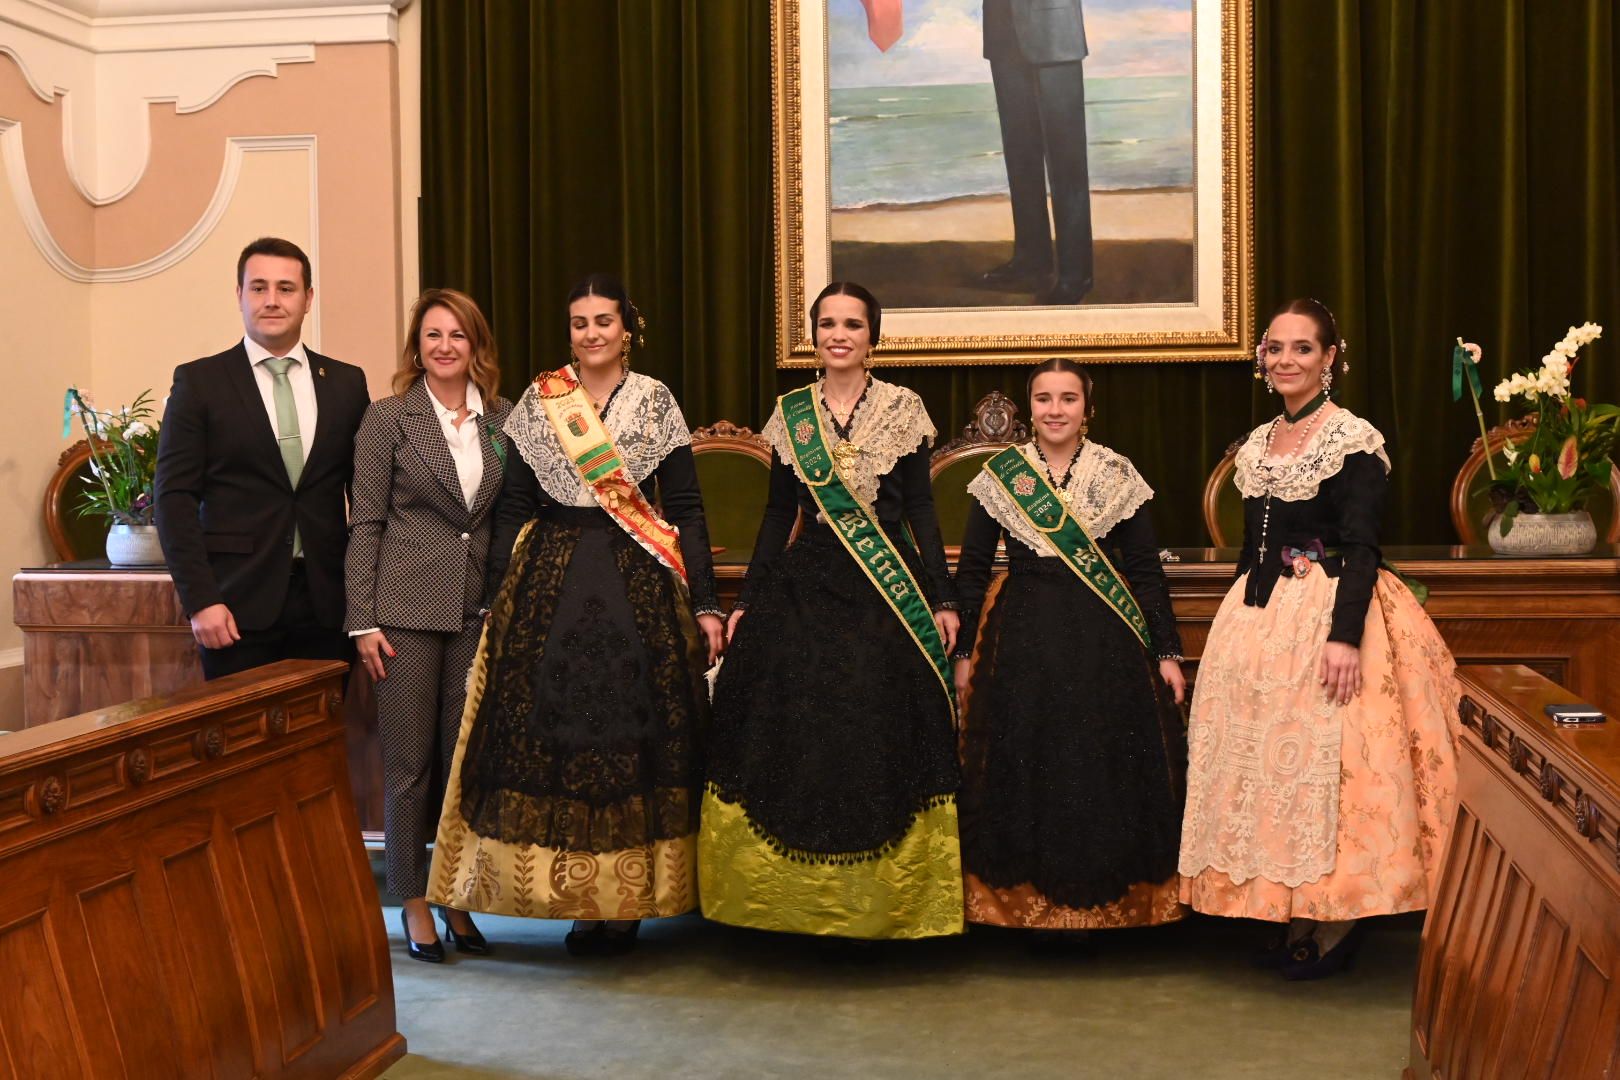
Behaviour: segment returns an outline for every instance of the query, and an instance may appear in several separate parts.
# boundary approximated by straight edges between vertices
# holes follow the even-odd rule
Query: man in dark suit
[[[1039,303],[1061,305],[1078,304],[1093,285],[1093,243],[1087,154],[1083,62],[1087,52],[1080,0],[983,0],[983,54],[990,63],[999,116],[1014,224],[1013,258],[983,275],[985,284],[1002,288],[1045,283]],[[1051,186],[1051,218],[1048,222],[1047,181]]]
[[[165,557],[200,650],[204,675],[210,679],[287,658],[348,659],[351,645],[341,630],[345,598],[343,570],[347,535],[345,498],[352,474],[354,438],[369,400],[363,371],[305,349],[300,340],[302,323],[314,297],[309,259],[294,243],[263,237],[244,248],[237,265],[237,292],[246,338],[226,352],[178,366],[161,428],[156,478],[156,522]]]

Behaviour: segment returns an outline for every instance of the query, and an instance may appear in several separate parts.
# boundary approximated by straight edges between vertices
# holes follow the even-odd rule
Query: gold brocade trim
[[[429,871],[428,902],[460,909],[521,917],[567,919],[639,919],[678,915],[696,908],[696,837],[691,835],[600,853],[507,843],[473,833],[461,815],[461,771],[468,740],[486,686],[490,625],[486,624],[468,681],[468,690]],[[531,526],[526,526],[516,545],[521,547]],[[511,606],[509,594],[496,601]]]
[[[1191,912],[1179,900],[1179,879],[1175,875],[1162,883],[1143,882],[1135,884],[1118,900],[1087,908],[1074,908],[1055,904],[1029,883],[1006,889],[991,888],[970,872],[965,877],[966,917],[970,923],[1029,929],[1106,929],[1160,925],[1181,920]]]
[[[742,808],[705,793],[698,847],[698,876],[704,917],[726,924],[781,932],[869,939],[910,939],[957,934],[964,930],[962,876],[955,804],[948,801],[919,813],[902,840],[880,859],[838,865],[795,861],[778,854],[759,834]]]

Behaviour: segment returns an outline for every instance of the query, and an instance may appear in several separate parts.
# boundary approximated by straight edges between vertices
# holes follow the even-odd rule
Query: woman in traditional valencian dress
[[[592,274],[568,296],[572,363],[535,380],[514,407],[504,429],[510,449],[490,555],[492,611],[474,666],[430,873],[432,899],[456,908],[508,915],[577,920],[566,942],[571,954],[622,953],[633,947],[640,919],[678,915],[696,907],[695,847],[701,767],[693,749],[708,704],[702,674],[723,644],[708,539],[686,422],[667,386],[628,367],[642,321],[617,280]]]
[[[1381,566],[1378,532],[1390,463],[1377,429],[1329,400],[1333,363],[1344,351],[1332,314],[1315,300],[1296,300],[1278,309],[1258,351],[1256,374],[1281,396],[1285,414],[1254,430],[1236,455],[1234,480],[1245,498],[1245,537],[1236,580],[1218,611],[1200,662],[1191,710],[1188,791],[1180,862],[1183,900],[1201,912],[1287,924],[1258,959],[1291,979],[1321,978],[1341,970],[1355,955],[1363,917],[1424,909],[1431,902],[1455,805],[1456,769],[1451,725],[1460,694],[1451,654],[1408,587]]]
[[[1028,382],[1036,438],[993,456],[967,488],[973,499],[956,580],[964,617],[954,667],[963,714],[962,840],[968,922],[1052,931],[1155,925],[1183,918],[1176,868],[1180,832],[1185,744],[1179,704],[1184,694],[1180,643],[1147,507],[1153,492],[1126,457],[1084,438],[1093,402],[1090,374],[1073,361],[1057,358],[1036,367]],[[1009,570],[988,605],[984,602],[998,543],[1005,541]]]
[[[699,854],[703,914],[732,925],[851,939],[914,938],[959,933],[964,925],[955,797],[958,782],[948,655],[959,627],[930,487],[928,453],[935,429],[915,393],[868,376],[864,369],[880,331],[881,307],[868,291],[852,283],[834,282],[812,304],[809,321],[824,377],[781,398],[764,431],[774,450],[769,501],[737,610],[731,616],[732,641],[717,680]],[[787,547],[797,516],[802,522],[797,541]]]

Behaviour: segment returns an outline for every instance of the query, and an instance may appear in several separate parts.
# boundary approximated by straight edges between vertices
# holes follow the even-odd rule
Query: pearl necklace
[[[1312,411],[1292,449],[1274,465],[1267,464],[1277,431],[1284,418],[1280,416],[1274,419],[1266,438],[1260,463],[1257,469],[1264,487],[1263,517],[1260,542],[1258,548],[1258,565],[1263,565],[1268,549],[1269,527],[1269,515],[1272,501],[1273,481],[1275,475],[1283,471],[1298,455],[1301,449],[1309,443],[1313,429],[1324,413],[1318,408]]]

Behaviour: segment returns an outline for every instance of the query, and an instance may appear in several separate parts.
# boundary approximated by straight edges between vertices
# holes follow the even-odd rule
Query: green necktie
[[[291,485],[296,489],[304,464],[301,434],[294,396],[288,375],[289,368],[295,361],[291,358],[267,358],[262,363],[273,375],[273,398],[276,412],[278,445]],[[302,556],[301,542],[295,525],[293,540],[293,556]]]

